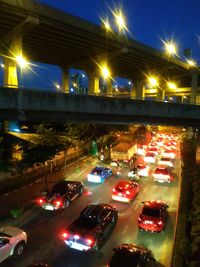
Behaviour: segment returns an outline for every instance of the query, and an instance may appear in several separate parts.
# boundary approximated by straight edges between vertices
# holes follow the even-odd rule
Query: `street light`
[[[168,42],[163,42],[164,44],[165,50],[167,53],[167,54],[171,56],[172,55],[177,55],[177,45],[172,41],[166,41]]]
[[[17,62],[21,69],[25,69],[28,65],[28,61],[22,56],[22,54],[18,55],[15,57],[16,62]]]
[[[119,32],[124,31],[128,31],[128,29],[126,23],[126,19],[123,13],[122,14],[122,10],[121,10],[114,12],[114,11],[112,12],[114,16],[116,24],[118,28]]]
[[[4,68],[6,66],[2,63],[0,64],[1,68]]]
[[[187,63],[192,67],[194,67],[198,64],[193,60],[187,60]]]
[[[153,87],[157,87],[158,85],[158,79],[156,77],[150,76],[148,78],[148,84]]]
[[[177,85],[175,83],[171,82],[167,82],[167,84],[168,88],[173,90],[177,89]]]
[[[104,66],[100,66],[101,72],[104,79],[105,79],[109,78],[111,74],[110,75],[110,71],[109,68],[106,66],[108,65],[102,65]]]

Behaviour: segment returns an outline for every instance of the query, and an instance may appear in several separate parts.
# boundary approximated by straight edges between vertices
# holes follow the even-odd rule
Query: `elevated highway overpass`
[[[136,123],[147,124],[168,125],[191,126],[200,126],[200,106],[188,104],[168,103],[157,101],[146,101],[137,99],[108,97],[91,95],[75,95],[62,93],[44,92],[22,89],[18,90],[9,88],[1,88],[0,93],[0,120],[38,122],[52,122],[56,123],[71,122],[92,122],[102,124],[132,124]]]

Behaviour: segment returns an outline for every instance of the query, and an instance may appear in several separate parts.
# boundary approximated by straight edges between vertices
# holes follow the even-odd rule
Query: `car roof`
[[[101,203],[99,204],[90,204],[82,211],[80,215],[84,217],[92,218],[96,218],[97,217],[106,209],[114,209],[114,206],[109,204]]]
[[[24,231],[16,227],[12,226],[1,226],[0,229],[0,236],[14,237],[15,236],[23,232]]]
[[[150,250],[146,248],[145,247],[130,243],[129,244],[125,243],[121,244],[118,248],[119,249],[123,249],[121,248],[126,249],[132,251],[148,252],[150,252]]]
[[[122,180],[118,182],[115,186],[116,187],[120,187],[127,188],[131,183],[131,182],[126,180]]]
[[[164,206],[166,205],[166,203],[162,201],[158,200],[149,200],[145,201],[143,205],[144,207],[148,207],[152,208],[159,209]]]

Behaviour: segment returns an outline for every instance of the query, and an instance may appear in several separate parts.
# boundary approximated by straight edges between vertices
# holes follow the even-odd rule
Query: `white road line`
[[[9,193],[5,193],[4,196],[5,197],[11,194]]]
[[[134,210],[137,210],[139,204],[138,203],[134,206]]]
[[[37,180],[36,179],[35,183],[38,183],[43,180],[41,178]]]
[[[12,192],[17,192],[19,190],[17,189]]]
[[[143,193],[146,192],[147,188],[146,186],[143,191]]]

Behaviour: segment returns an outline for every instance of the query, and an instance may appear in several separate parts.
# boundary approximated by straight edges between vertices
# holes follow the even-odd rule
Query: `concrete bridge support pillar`
[[[22,47],[23,37],[35,26],[39,24],[39,20],[37,17],[29,16],[17,26],[10,31],[7,35],[2,38],[3,43],[7,44],[6,45],[6,51],[3,51],[3,54],[5,54],[4,61],[5,68],[4,69],[4,85],[10,87],[18,88],[17,66],[16,57],[20,55],[21,57],[22,55]]]
[[[68,94],[69,92],[69,81],[70,83],[69,78],[69,68],[67,67],[63,67],[61,68],[62,70],[62,85],[61,87],[64,93]]]
[[[89,83],[88,94],[90,95],[99,94],[99,77],[97,75],[93,74],[90,74],[88,75],[89,79]]]
[[[110,79],[109,77],[106,82],[107,82],[107,95],[108,97],[112,97],[113,95],[112,81],[111,77]]]
[[[136,97],[136,84],[132,82],[131,95],[131,99],[135,99]]]
[[[145,97],[145,91],[144,82],[142,81],[138,81],[140,82],[136,82],[135,86],[136,90],[136,98],[139,99],[144,99]]]
[[[194,71],[192,74],[192,79],[191,90],[190,103],[192,104],[196,104],[196,100],[198,85],[198,73]]]
[[[157,88],[157,93],[156,100],[164,101],[165,95],[165,91],[163,89]]]

